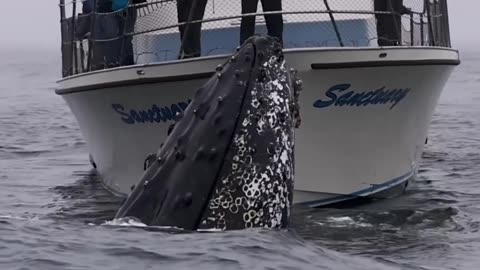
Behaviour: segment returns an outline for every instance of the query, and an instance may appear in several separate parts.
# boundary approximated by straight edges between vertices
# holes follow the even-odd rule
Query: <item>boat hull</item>
[[[304,84],[300,99],[301,105],[302,126],[296,133],[296,159],[295,202],[314,207],[326,205],[354,198],[402,192],[408,181],[415,177],[433,112],[446,82],[458,61],[458,54],[455,50],[432,48],[402,48],[310,49],[285,51],[288,64],[298,70]],[[135,66],[91,73],[61,80],[57,93],[62,95],[76,118],[97,168],[107,188],[118,195],[126,195],[140,178],[144,170],[144,162],[149,154],[155,153],[167,135],[167,130],[177,112],[181,112],[187,107],[193,92],[203,84],[217,65],[225,61],[225,56],[185,61],[175,61],[155,65]]]

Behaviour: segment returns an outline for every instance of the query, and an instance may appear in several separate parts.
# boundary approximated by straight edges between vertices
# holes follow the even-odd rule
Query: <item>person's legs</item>
[[[188,32],[189,43],[190,47],[185,51],[187,56],[194,57],[199,57],[201,54],[201,33],[202,23],[190,24]],[[203,19],[206,7],[207,0],[198,0],[197,4],[194,11],[192,20],[194,21]]]
[[[387,0],[374,0],[374,10],[377,11],[385,11],[386,9],[386,1],[389,1]],[[378,16],[380,15],[375,15]]]
[[[388,39],[386,28],[387,28],[386,24],[388,23],[388,15],[382,14],[377,14],[375,15],[376,19],[377,37],[378,46],[390,46],[391,42]],[[387,11],[387,1],[390,1],[388,0],[375,0],[374,3],[374,10],[377,12],[383,12]]]
[[[376,23],[377,29],[377,34],[378,46],[392,46],[393,42],[389,34],[389,29],[388,24],[390,24],[392,20],[391,15],[387,15],[383,14],[381,15],[377,15]]]
[[[269,35],[278,38],[283,45],[283,18],[282,14],[273,14],[271,15],[266,15],[265,18],[266,23]],[[264,12],[277,11],[281,11],[282,9],[282,4],[281,0],[262,0],[262,4],[263,10]]]
[[[188,14],[190,9],[189,4],[192,1],[188,0],[178,0],[176,1],[177,7],[177,18],[179,23],[181,23],[186,22],[188,18]],[[179,28],[180,35],[180,39],[183,40],[185,25],[180,25]]]
[[[240,45],[242,45],[245,41],[247,39],[253,35],[255,31],[255,16],[248,16],[246,17],[242,17],[241,21],[240,34]],[[257,10],[258,0],[242,0],[242,14],[255,13]]]
[[[201,22],[196,24],[184,25],[179,27],[180,33],[180,38],[182,43],[182,49],[179,54],[179,59],[191,58],[192,57],[197,57],[201,55]],[[192,12],[193,4],[194,0],[177,0],[177,9],[178,19],[179,23],[188,22],[190,15],[191,10]],[[204,19],[203,18],[207,2],[207,0],[198,0],[195,8],[192,15],[192,21]]]
[[[126,24],[124,40],[123,57],[122,65],[133,65],[134,63],[133,41],[133,34],[135,30],[135,25],[137,16],[136,12],[137,12],[135,8],[129,8],[128,11],[126,18]]]
[[[401,33],[401,14],[403,6],[401,0],[375,0],[374,5],[375,11],[389,12],[391,14],[377,14],[376,17],[378,46],[396,46],[401,45],[402,40]]]
[[[398,46],[402,44],[402,14],[404,10],[405,7],[403,5],[403,0],[390,0],[391,10],[392,14],[393,12],[392,19],[392,31],[391,35],[393,39],[396,46]]]

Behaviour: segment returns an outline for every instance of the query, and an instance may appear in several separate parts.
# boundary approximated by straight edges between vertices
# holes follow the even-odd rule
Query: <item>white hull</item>
[[[400,192],[408,180],[415,176],[432,115],[443,88],[458,60],[458,54],[455,50],[435,48],[399,48],[311,49],[286,50],[287,63],[298,70],[304,82],[304,90],[301,94],[301,105],[302,127],[296,132],[296,163],[295,202],[318,206],[360,196],[368,196],[397,187]],[[168,116],[185,107],[194,90],[201,86],[206,79],[205,72],[214,70],[217,65],[225,61],[224,56],[113,69],[74,76],[61,81],[57,93],[62,94],[76,118],[105,185],[117,194],[127,194],[143,174],[143,162],[150,153],[155,153],[166,136],[168,127],[172,122]],[[364,96],[357,100],[351,97],[363,92]],[[353,91],[349,97],[343,95]],[[161,112],[157,113],[154,104]]]

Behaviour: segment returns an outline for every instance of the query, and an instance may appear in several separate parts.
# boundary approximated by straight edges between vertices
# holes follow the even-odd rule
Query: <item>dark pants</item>
[[[265,19],[269,35],[278,38],[283,44],[283,21],[282,14],[277,14],[273,15],[266,15]],[[242,18],[241,22],[240,37],[240,46],[245,42],[245,40],[254,35],[255,29],[255,16],[248,16]],[[281,0],[261,0],[263,9],[264,12],[275,11],[282,11],[282,4]],[[242,0],[242,14],[253,13],[257,12],[257,6],[259,0]]]
[[[136,19],[136,10],[132,8],[127,11],[129,12],[121,12],[104,16],[97,16],[95,20],[95,26],[93,38],[94,40],[91,45],[93,50],[92,69],[95,70],[130,65],[134,64],[133,36]]]
[[[92,42],[90,42],[90,50],[92,50],[92,57],[89,64],[92,70],[102,69],[128,65],[133,65],[135,62],[135,58],[133,46],[133,34],[137,18],[137,9],[132,6],[120,12],[108,14],[95,15],[94,21],[90,21],[90,16],[87,24],[95,23],[92,34]],[[112,12],[112,0],[97,0],[97,12],[102,13],[107,13]],[[135,4],[146,2],[145,0],[131,0]],[[90,26],[78,33],[80,34],[90,30]]]
[[[122,56],[122,60],[121,64],[122,66],[127,65],[133,65],[135,61],[134,57],[133,42],[133,34],[135,29],[135,25],[137,17],[137,10],[134,8],[129,8],[127,13],[126,16],[126,23],[124,36]]]
[[[374,7],[375,11],[380,11],[389,12],[393,14],[377,14],[376,16],[378,43],[379,46],[396,46],[401,45],[402,41],[401,15],[406,13],[409,11],[403,5],[403,0],[374,0]]]
[[[201,55],[201,23],[192,24],[182,25],[179,28],[181,41],[183,42],[182,50],[180,51],[179,58],[182,59],[194,57],[197,57]],[[191,21],[202,20],[203,18],[207,2],[207,0],[197,0],[197,4],[190,16],[190,12],[192,11],[194,0],[177,0],[177,9],[178,21],[179,23],[188,22],[191,17]]]
[[[87,0],[82,3],[82,13],[84,14],[88,14],[92,12],[94,8],[95,2],[95,0]]]

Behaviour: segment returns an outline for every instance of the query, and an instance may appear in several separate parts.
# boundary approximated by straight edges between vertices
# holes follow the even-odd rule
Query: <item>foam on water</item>
[[[352,217],[329,217],[324,221],[323,222],[319,221],[315,222],[315,224],[317,224],[321,226],[340,227],[371,227],[374,225],[359,221],[355,221]]]
[[[111,226],[130,227],[146,227],[148,226],[135,218],[125,217],[127,218],[124,218],[114,219],[110,221],[106,221],[103,225]]]

